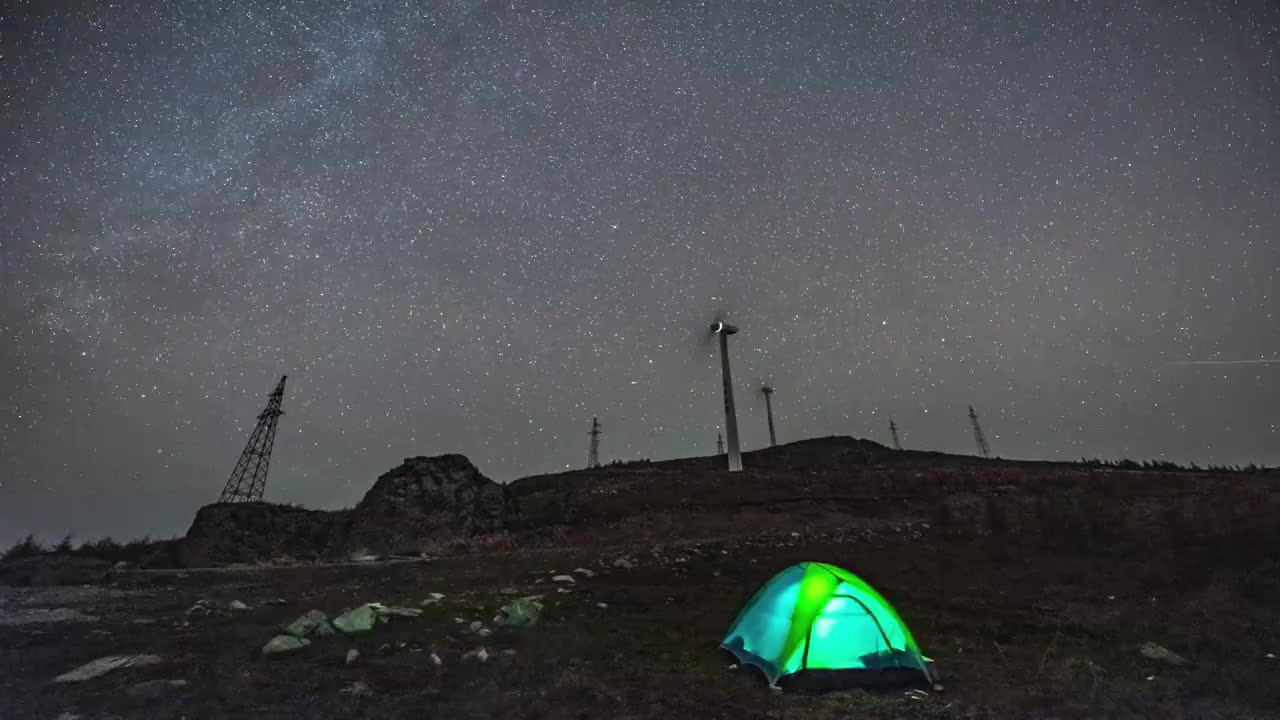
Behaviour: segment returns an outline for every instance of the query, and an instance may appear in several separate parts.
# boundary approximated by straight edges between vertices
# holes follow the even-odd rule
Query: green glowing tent
[[[826,563],[806,562],[788,567],[765,584],[742,609],[720,646],[734,654],[742,664],[758,668],[772,685],[817,689],[926,683],[941,689],[933,662],[922,655],[908,628],[890,604],[869,585],[850,572]]]

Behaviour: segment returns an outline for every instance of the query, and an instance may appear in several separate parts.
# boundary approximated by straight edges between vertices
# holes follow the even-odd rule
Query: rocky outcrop
[[[181,545],[180,563],[188,568],[247,563],[283,563],[346,559],[355,554],[418,554],[474,535],[504,529],[508,512],[504,488],[483,475],[465,456],[452,454],[433,457],[413,457],[380,477],[354,510],[331,512],[261,502],[210,505],[200,509]]]
[[[188,567],[205,567],[244,563],[315,561],[329,558],[340,550],[341,533],[347,513],[309,510],[300,507],[259,502],[247,503],[224,503],[205,506],[199,510],[182,544],[180,555],[181,565]]]
[[[414,553],[462,538],[503,529],[507,513],[504,488],[483,475],[464,455],[450,454],[433,457],[409,457],[401,465],[382,475],[351,514],[346,542],[348,549],[387,553]]]

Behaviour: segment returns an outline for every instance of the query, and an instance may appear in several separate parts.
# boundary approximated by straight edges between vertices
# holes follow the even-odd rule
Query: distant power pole
[[[716,455],[723,455],[725,451],[723,436],[721,433],[717,433],[716,450]]]
[[[598,417],[593,417],[591,431],[588,433],[591,437],[589,453],[588,468],[595,468],[600,467],[599,456],[599,437],[602,433],[600,424],[598,422]]]
[[[969,416],[973,430],[975,439],[980,455],[985,458],[990,458],[990,450],[979,422],[978,417],[973,407],[969,405]]]
[[[267,406],[257,417],[257,423],[219,498],[218,503],[257,502],[262,500],[279,416],[284,414],[281,407],[287,375],[282,377],[270,396]]]
[[[893,420],[890,419],[889,427],[893,444],[895,450],[902,450],[897,427]]]
[[[770,385],[764,385],[761,390],[765,397],[766,403],[769,436],[770,440],[770,446],[776,446],[777,444],[774,424],[771,406],[771,396],[775,390]]]

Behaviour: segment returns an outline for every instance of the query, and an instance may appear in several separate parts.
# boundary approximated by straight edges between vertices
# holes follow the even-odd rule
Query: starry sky
[[[1280,9],[1272,2],[862,2],[630,2],[446,1],[7,2],[0,20],[0,537],[179,535],[199,506],[216,499],[274,383],[289,374],[266,499],[324,508],[353,505],[378,475],[408,456],[463,452],[496,481],[586,464],[591,416],[601,417],[603,460],[710,455],[723,420],[717,357],[702,333],[718,311],[742,328],[731,344],[744,448],[767,443],[762,384],[771,383],[780,441],[842,433],[886,442],[893,417],[906,447],[973,453],[966,405],[976,406],[994,454],[1026,458],[1124,457],[1280,465],[1280,364],[1186,363],[1280,358]]]

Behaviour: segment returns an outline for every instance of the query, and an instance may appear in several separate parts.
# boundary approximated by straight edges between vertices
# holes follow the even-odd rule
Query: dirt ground
[[[763,718],[793,720],[852,718],[1280,718],[1280,605],[1273,600],[1275,566],[1261,566],[1243,540],[1156,552],[1069,552],[1016,538],[951,539],[921,527],[873,535],[821,530],[797,521],[794,527],[729,538],[624,546],[490,552],[436,561],[247,570],[139,572],[117,575],[107,586],[2,590],[0,598],[0,718],[58,718]],[[831,561],[864,577],[895,605],[944,676],[945,691],[920,693],[897,690],[804,694],[772,691],[754,670],[736,669],[717,645],[737,611],[755,589],[787,564],[803,560]],[[330,614],[369,601],[417,607],[433,592],[446,596],[418,617],[396,617],[366,633],[322,638],[294,654],[264,658],[259,651],[280,627],[312,607]],[[104,655],[155,653],[164,660],[76,683],[53,683],[54,677]],[[546,608],[538,626],[504,630],[491,623],[499,605],[531,592],[545,595]],[[1182,665],[1144,658],[1137,648],[1151,641],[1185,658]],[[200,599],[216,608],[210,614],[186,613]],[[572,585],[550,579],[585,567]],[[481,638],[469,628],[477,619],[495,634]],[[480,647],[490,656],[484,661],[462,656]],[[247,603],[248,610],[229,610],[232,599]],[[350,648],[361,653],[354,663],[344,662]]]

